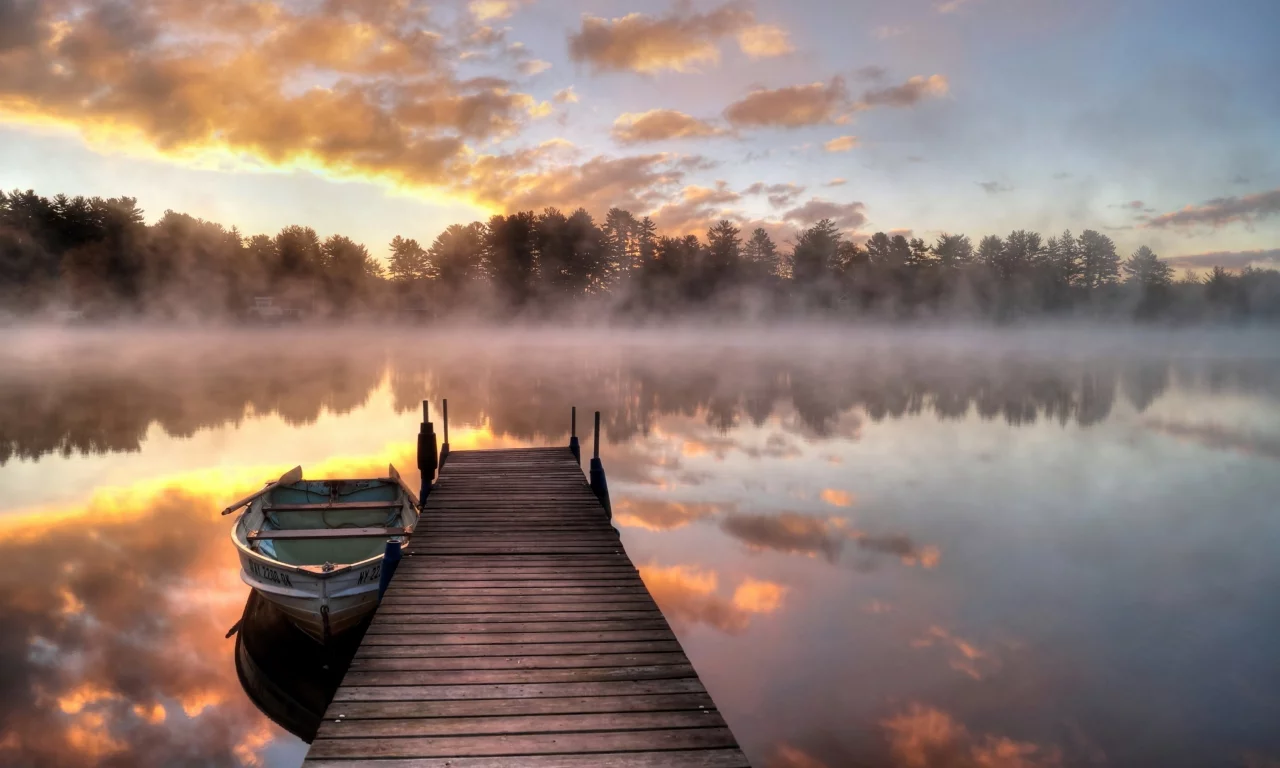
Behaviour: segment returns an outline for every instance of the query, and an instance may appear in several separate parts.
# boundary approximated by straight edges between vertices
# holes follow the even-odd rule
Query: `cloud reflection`
[[[1062,765],[1062,755],[1059,749],[992,735],[976,736],[946,712],[920,703],[913,703],[904,710],[881,722],[895,765],[901,768],[1055,768]]]
[[[731,598],[726,598],[719,594],[719,578],[717,572],[687,565],[661,566],[651,563],[637,567],[649,591],[669,621],[675,626],[704,624],[729,634],[739,634],[747,629],[753,616],[773,613],[781,609],[787,589],[781,585],[766,581],[746,578],[736,588]]]
[[[667,531],[679,529],[700,520],[735,511],[737,507],[736,503],[694,502],[680,502],[646,498],[620,497],[613,505],[613,522],[618,526],[637,528],[653,531]]]
[[[847,521],[838,517],[821,518],[790,512],[775,514],[729,514],[720,523],[722,529],[752,549],[823,557],[829,562],[837,562],[849,543],[866,552],[893,555],[906,565],[931,569],[937,567],[941,559],[941,549],[932,545],[918,545],[909,537],[903,534],[874,535],[848,527]]]
[[[99,490],[86,502],[68,508],[17,510],[0,519],[0,558],[8,565],[0,577],[0,656],[9,661],[0,683],[0,763],[12,765],[169,765],[187,762],[260,765],[262,752],[272,743],[299,744],[264,718],[243,695],[232,659],[234,644],[223,635],[239,617],[247,589],[238,579],[238,561],[226,538],[231,520],[218,515],[219,505],[272,473],[260,467],[235,470],[202,470],[121,488]],[[384,472],[389,456],[333,461],[307,472],[311,477]]]

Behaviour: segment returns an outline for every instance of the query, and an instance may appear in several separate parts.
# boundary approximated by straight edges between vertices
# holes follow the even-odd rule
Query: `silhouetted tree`
[[[762,228],[756,228],[753,232],[751,237],[743,247],[743,256],[748,272],[752,279],[758,280],[779,274],[779,256],[777,247],[767,231]]]
[[[467,281],[477,280],[483,277],[484,227],[476,221],[468,225],[452,224],[434,240],[428,252],[432,270],[436,272],[441,283],[450,291],[459,291]]]
[[[434,269],[427,252],[416,239],[407,239],[400,236],[395,236],[389,246],[391,252],[387,270],[389,278],[396,283],[407,284],[434,277]]]
[[[840,243],[843,237],[832,220],[824,218],[802,233],[797,240],[792,253],[792,281],[821,304],[829,304],[831,300],[832,270]]]
[[[531,300],[535,286],[537,217],[532,211],[515,213],[509,216],[496,215],[491,218],[485,231],[485,251],[493,281],[503,300],[509,305],[516,308],[522,307]]]

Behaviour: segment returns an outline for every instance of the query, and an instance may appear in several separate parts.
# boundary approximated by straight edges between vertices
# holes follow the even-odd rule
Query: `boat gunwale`
[[[255,508],[262,509],[267,502],[264,495],[243,508],[231,526],[230,536],[239,553],[270,567],[296,574],[312,577],[318,580],[326,580],[375,563],[384,559],[385,554],[381,553],[366,559],[347,564],[336,565],[326,572],[321,565],[301,565],[286,563],[252,549],[247,540],[248,531],[244,530],[245,541],[240,540],[246,516],[253,512]],[[324,478],[324,482],[359,482],[373,480],[393,484],[400,489],[401,495],[396,501],[388,503],[387,507],[399,506],[400,515],[404,517],[406,504],[411,512],[419,513],[416,496],[394,469],[389,477],[367,478]],[[418,521],[415,514],[413,521],[400,536],[387,536],[388,540],[400,539],[403,547],[411,538]],[[245,575],[243,564],[241,570],[242,580]]]

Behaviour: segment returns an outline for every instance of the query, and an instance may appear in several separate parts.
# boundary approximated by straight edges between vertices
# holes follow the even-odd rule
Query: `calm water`
[[[765,768],[1198,765],[1280,766],[1280,345],[1273,334],[1148,335],[900,333],[843,332],[828,334],[649,334],[444,337],[371,332],[227,334],[9,333],[0,351],[0,762],[6,765],[299,765],[306,744],[261,713],[242,688],[228,631],[245,613],[246,591],[219,507],[299,462],[310,477],[376,474],[391,461],[411,479],[419,400],[450,398],[453,448],[565,444],[570,405],[604,411],[604,458],[623,541],[754,764]]]

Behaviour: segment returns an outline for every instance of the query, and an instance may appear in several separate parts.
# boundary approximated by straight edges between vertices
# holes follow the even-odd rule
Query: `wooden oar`
[[[223,510],[221,514],[225,516],[244,506],[248,505],[277,486],[288,485],[301,481],[303,473],[300,465],[283,474],[278,480],[267,484],[264,488],[237,501]]]

